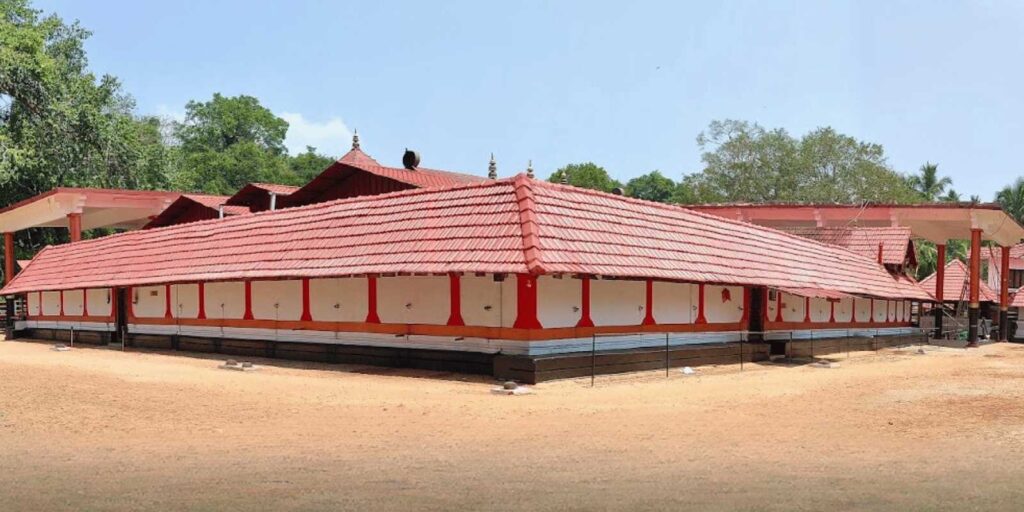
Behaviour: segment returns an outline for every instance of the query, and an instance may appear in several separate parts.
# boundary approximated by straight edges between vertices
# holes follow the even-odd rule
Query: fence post
[[[665,375],[667,379],[669,377],[670,367],[669,339],[669,334],[667,331],[665,334]]]
[[[740,332],[739,351],[739,360],[741,372],[743,370],[743,366],[744,362],[743,355],[744,338],[747,334],[744,332]]]
[[[596,366],[596,334],[592,334],[592,357],[591,362],[592,372],[591,387],[593,388],[595,384]]]

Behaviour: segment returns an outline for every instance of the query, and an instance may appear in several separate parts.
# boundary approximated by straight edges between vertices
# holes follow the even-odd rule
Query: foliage
[[[1024,178],[1017,178],[1012,184],[1005,187],[996,194],[996,201],[1003,209],[1008,214],[1018,222],[1024,224]]]
[[[922,280],[934,273],[937,268],[937,249],[934,243],[924,240],[919,240],[915,242],[917,253],[918,267],[916,277],[918,280]],[[949,240],[947,243],[946,256],[946,260],[943,264],[956,259],[967,262],[970,243],[966,240]]]
[[[334,163],[335,159],[316,152],[316,148],[311,146],[307,146],[306,151],[291,158],[289,162],[290,171],[297,181],[293,184],[300,185],[307,183],[317,176],[325,169]]]
[[[949,187],[946,198],[959,200],[959,195],[951,189],[952,181],[950,177],[938,177],[938,165],[927,162],[919,170],[919,174],[910,176],[908,179],[910,185],[921,197],[924,201],[933,202],[943,199],[943,195]]]
[[[607,192],[611,192],[614,188],[622,186],[621,183],[611,178],[608,172],[603,168],[591,162],[576,164],[570,164],[555,171],[550,176],[548,181],[555,183],[562,183],[564,175],[568,174],[568,183],[573,186]]]
[[[797,140],[782,129],[767,130],[759,125],[741,121],[727,120],[712,122],[696,141],[703,152],[704,169],[683,179],[694,191],[699,202],[781,202],[858,203],[869,202],[904,203],[913,201],[915,196],[903,176],[891,169],[886,162],[883,148],[877,144],[862,142],[828,128],[818,128]]]
[[[660,171],[656,170],[646,174],[632,179],[626,184],[625,191],[628,196],[649,201],[663,202],[670,202],[676,192],[677,184],[672,180],[662,175]]]

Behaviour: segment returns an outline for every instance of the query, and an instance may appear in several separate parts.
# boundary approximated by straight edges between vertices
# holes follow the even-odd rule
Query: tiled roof
[[[1015,245],[1010,248],[1010,266],[1011,270],[1020,270],[1024,269],[1024,243]],[[984,252],[985,258],[988,259],[993,267],[989,268],[1000,268],[1002,258],[1000,249],[995,247],[984,247]]]
[[[288,195],[299,189],[301,187],[287,185],[263,183],[251,183],[250,186],[280,195]]]
[[[880,243],[882,247],[883,264],[900,265],[904,264],[909,256],[912,264],[916,262],[911,237],[911,229],[907,227],[791,227],[779,228],[790,233],[824,243],[841,246],[877,261]]]
[[[969,271],[965,263],[956,258],[946,264],[945,269],[943,292],[943,301],[948,302],[957,302],[963,296],[966,301],[969,297],[964,292],[969,276]],[[979,279],[980,301],[998,302],[998,296],[987,285],[983,280]],[[920,282],[920,286],[924,288],[930,293],[935,294],[937,286],[937,274],[932,274]]]
[[[225,196],[202,194],[183,194],[142,228],[149,229],[214,218],[219,214],[219,209],[223,204],[225,216],[248,214],[250,209],[244,207],[225,205],[229,197]]]
[[[811,288],[882,297],[930,300],[925,291],[895,278],[874,261],[844,249],[765,228],[676,207],[519,177],[440,189],[417,189],[143,231],[130,232],[45,249],[1,293],[226,279],[317,277],[388,273],[496,272],[508,273],[577,273],[610,277],[645,278],[800,289]]]

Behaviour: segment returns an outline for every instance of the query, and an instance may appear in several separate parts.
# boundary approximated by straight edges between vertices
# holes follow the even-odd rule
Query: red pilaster
[[[367,276],[368,292],[368,310],[366,322],[378,324],[381,323],[378,313],[377,300],[377,276]]]
[[[60,289],[59,294],[59,316],[64,316],[65,314],[64,303],[64,291]]]
[[[1000,302],[1001,310],[1008,310],[1010,302],[1009,293],[1010,261],[1010,246],[1005,246],[1001,248],[1000,273]]]
[[[125,320],[130,320],[135,318],[134,311],[134,304],[136,299],[134,294],[135,292],[133,287],[129,286],[125,290],[125,296],[127,299],[126,310],[126,314],[128,318]]]
[[[804,321],[805,323],[809,323],[811,322],[810,301],[810,297],[805,297],[805,316]]]
[[[705,284],[701,283],[698,286],[698,315],[695,324],[706,324],[707,322],[705,314]]]
[[[982,229],[971,229],[971,242],[969,267],[970,307],[975,308],[980,307],[980,271],[981,249],[981,241]]]
[[[81,213],[71,213],[67,215],[68,221],[69,236],[71,242],[76,242],[81,240]]]
[[[870,301],[870,305],[869,322],[874,322],[874,321],[875,299],[871,298]]]
[[[745,330],[749,328],[751,300],[752,299],[750,289],[747,287],[743,287],[743,308],[742,315],[740,320],[741,324]]]
[[[782,313],[784,305],[782,301],[782,297],[783,293],[781,290],[776,290],[776,298],[777,296],[776,304],[776,317],[775,322],[783,322],[783,313]]]
[[[653,281],[649,279],[646,280],[645,299],[645,316],[642,322],[642,325],[655,325],[656,323],[653,313]]]
[[[85,317],[89,316],[88,311],[88,291],[87,289],[83,289],[83,305],[82,316]]]
[[[302,313],[300,319],[302,321],[312,321],[310,302],[310,282],[308,278],[302,278]]]
[[[254,318],[252,307],[252,282],[247,279],[244,283],[244,306],[245,310],[243,316],[243,320],[253,320]]]
[[[581,317],[577,324],[577,327],[593,327],[594,325],[591,316],[591,283],[589,277],[581,277]]]
[[[173,317],[172,304],[172,300],[171,295],[172,285],[166,283],[165,288],[165,318],[169,319]]]
[[[836,322],[835,315],[835,311],[836,301],[834,300],[830,300],[830,309],[831,307],[829,323],[834,323]]]
[[[936,283],[935,298],[940,305],[944,300],[944,284],[946,260],[946,244],[937,244],[936,247],[937,251],[936,264]]]
[[[537,317],[537,280],[535,276],[524,274],[517,274],[517,316],[513,326],[514,328],[527,329],[540,329],[541,325]]]
[[[197,319],[206,319],[205,304],[205,286],[203,282],[199,282],[198,285],[198,310]]]
[[[461,285],[460,276],[455,273],[449,273],[450,295],[450,315],[446,325],[453,326],[461,326],[465,325],[461,312]]]

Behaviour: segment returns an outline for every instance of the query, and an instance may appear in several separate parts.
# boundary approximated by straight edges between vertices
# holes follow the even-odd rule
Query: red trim
[[[770,293],[768,288],[764,288],[763,312],[763,324],[767,324],[770,321],[769,316],[769,301]]]
[[[783,322],[783,316],[782,311],[785,305],[782,301],[782,297],[783,293],[781,290],[776,290],[777,301],[776,302],[776,317],[775,322]]]
[[[446,325],[451,326],[461,326],[465,325],[464,321],[461,314],[461,287],[460,276],[456,273],[449,274],[450,294],[450,315]]]
[[[695,324],[704,324],[708,323],[705,314],[705,286],[702,282],[698,286],[698,315]]]
[[[869,322],[874,322],[875,300],[873,299],[869,299],[870,303]]]
[[[980,301],[980,281],[981,245],[982,229],[971,229],[971,242],[969,262],[969,278],[970,306],[974,308],[979,307]]]
[[[805,322],[809,323],[811,322],[810,301],[810,297],[805,297],[805,316],[804,320]]]
[[[165,287],[165,318],[172,318],[173,314],[171,294],[171,285],[167,284]]]
[[[125,295],[127,296],[126,313],[129,319],[134,319],[134,290],[132,286],[127,286]]]
[[[581,316],[577,324],[577,327],[593,327],[594,325],[591,316],[591,286],[590,277],[581,277]]]
[[[836,301],[830,301],[831,310],[830,313],[830,317],[829,322],[832,323],[836,323],[835,314],[835,309]]]
[[[514,328],[521,329],[539,329],[542,327],[537,317],[537,280],[536,276],[524,274],[517,274],[517,315],[514,324]]]
[[[368,310],[366,322],[373,324],[380,324],[381,322],[378,314],[377,293],[377,278],[374,276],[367,277],[368,291]]]
[[[309,278],[304,278],[301,280],[302,284],[302,313],[300,319],[302,321],[312,321],[310,302],[310,282]]]
[[[249,279],[244,282],[244,309],[243,320],[254,320],[252,305],[252,283]]]
[[[910,322],[858,322],[854,321],[850,322],[838,322],[834,324],[830,324],[823,322],[787,322],[770,322],[765,328],[765,330],[791,330],[812,329],[821,328],[826,326],[831,329],[836,328],[873,328],[896,327],[902,327],[911,326]]]
[[[66,316],[65,314],[64,303],[64,290],[60,290],[59,293],[59,316]]]
[[[88,317],[88,298],[87,289],[83,289],[82,291],[83,295],[83,307],[82,316],[84,317]]]
[[[740,322],[744,327],[745,329],[749,329],[749,325],[750,317],[749,312],[751,304],[752,295],[748,287],[743,287],[743,309],[741,317]]]
[[[657,324],[653,315],[653,281],[649,279],[646,280],[645,299],[645,316],[642,322],[642,325],[652,325]]]
[[[197,319],[206,319],[205,304],[205,286],[203,282],[198,282],[198,310]]]

